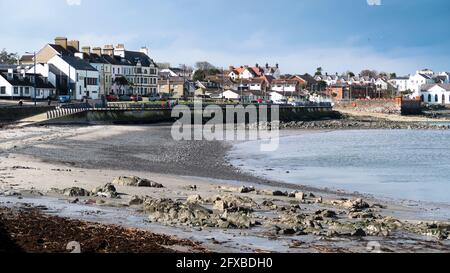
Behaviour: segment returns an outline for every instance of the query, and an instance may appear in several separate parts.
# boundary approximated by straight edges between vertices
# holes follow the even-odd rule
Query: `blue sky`
[[[67,36],[72,39],[79,39],[82,45],[101,46],[105,44],[125,43],[128,49],[137,49],[144,45],[150,48],[152,57],[159,62],[170,62],[174,67],[182,63],[191,64],[204,59],[222,68],[230,65],[279,63],[283,73],[312,73],[318,65],[330,73],[350,71],[358,72],[366,68],[402,74],[412,73],[418,69],[427,67],[439,71],[450,71],[450,37],[448,29],[450,25],[450,1],[446,0],[244,0],[237,1],[217,0],[17,0],[0,0],[0,10],[10,11],[1,15],[0,48],[20,52],[37,50],[57,36]]]

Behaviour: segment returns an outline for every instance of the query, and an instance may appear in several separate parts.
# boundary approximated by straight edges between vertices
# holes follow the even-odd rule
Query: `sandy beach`
[[[243,173],[225,159],[231,143],[208,142],[204,141],[182,142],[173,141],[170,135],[170,126],[123,126],[37,127],[0,129],[0,207],[21,211],[25,204],[41,208],[43,214],[77,220],[137,229],[171,236],[201,244],[204,248],[214,252],[363,252],[374,251],[372,245],[381,246],[375,251],[396,252],[446,252],[450,250],[448,238],[449,224],[428,219],[419,219],[417,212],[420,208],[394,203],[387,204],[368,196],[328,191],[259,178]],[[136,176],[163,188],[146,185],[139,187],[116,179],[123,176],[130,177]]]

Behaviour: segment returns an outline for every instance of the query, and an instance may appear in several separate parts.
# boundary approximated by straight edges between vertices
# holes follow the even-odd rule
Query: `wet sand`
[[[225,156],[231,143],[194,141],[190,142],[177,142],[172,140],[168,126],[94,126],[90,127],[47,127],[0,130],[0,190],[6,197],[1,199],[0,206],[5,206],[7,202],[21,202],[28,195],[38,199],[29,202],[56,200],[61,208],[51,213],[67,217],[65,211],[75,209],[77,213],[67,215],[70,218],[137,228],[200,242],[208,249],[219,252],[366,252],[368,243],[374,241],[383,242],[384,251],[427,252],[449,251],[450,247],[447,240],[442,241],[433,235],[429,236],[408,233],[400,231],[388,236],[356,236],[346,231],[336,234],[331,227],[351,224],[352,228],[362,220],[349,219],[353,212],[339,205],[343,197],[351,200],[362,197],[372,205],[381,202],[368,196],[359,196],[341,192],[332,192],[261,179],[241,172],[226,161]],[[148,217],[141,208],[129,205],[135,195],[154,199],[163,198],[184,202],[194,194],[207,199],[232,193],[236,197],[249,198],[257,204],[254,208],[257,221],[265,222],[264,226],[247,229],[221,229],[205,227],[197,227],[154,221],[150,224],[129,222],[127,216],[116,224],[112,218],[100,215],[93,217],[84,208],[115,208],[121,213],[128,214],[130,209],[144,219]],[[83,197],[69,197],[56,193],[53,189],[76,187],[91,190],[111,182],[117,177],[134,175],[149,179],[164,185],[163,189],[131,187],[116,185],[121,199],[108,199],[89,196]],[[301,235],[273,233],[272,227],[285,224],[281,220],[294,215],[310,218],[325,227]],[[418,212],[421,208],[394,203],[384,204],[388,206],[369,209],[374,213],[381,214],[385,217],[393,216],[412,223],[430,219],[418,219]],[[269,195],[261,192],[290,191],[314,192],[300,202],[290,197]],[[243,186],[252,186],[260,192],[245,193],[229,192],[217,188],[220,186]],[[321,219],[315,214],[323,210],[332,210],[337,212],[336,220]],[[294,204],[298,204],[294,214],[288,212]],[[191,185],[196,185],[196,190],[192,191]],[[316,202],[318,196],[323,202]],[[272,206],[262,206],[271,202]],[[205,201],[204,206],[211,204]],[[285,232],[291,231],[286,227]]]

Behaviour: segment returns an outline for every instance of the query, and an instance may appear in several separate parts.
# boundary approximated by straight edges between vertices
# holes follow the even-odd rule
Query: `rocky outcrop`
[[[92,192],[93,195],[96,196],[106,198],[116,198],[116,199],[120,198],[120,197],[114,185],[110,183],[109,183],[104,186],[95,188]]]
[[[121,186],[142,187],[161,188],[165,187],[163,185],[155,182],[148,179],[144,179],[134,176],[129,177],[125,176],[121,176],[114,179],[113,184],[116,185]]]

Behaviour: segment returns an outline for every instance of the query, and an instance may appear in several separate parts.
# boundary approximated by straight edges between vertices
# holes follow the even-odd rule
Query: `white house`
[[[283,94],[285,93],[279,92],[277,92],[273,91],[275,92],[270,92],[270,100],[274,102],[283,100],[287,100],[287,97]]]
[[[69,90],[69,95],[71,95],[73,99],[80,100],[84,98],[99,99],[99,94],[100,90],[99,81],[100,76],[98,71],[92,66],[87,62],[77,57],[71,56],[60,56],[56,55],[47,63],[53,65],[63,73],[70,79]]]
[[[429,84],[433,84],[434,82],[433,77],[427,74],[416,73],[416,74],[410,77],[408,81],[408,83],[407,90],[411,90],[413,92],[412,97],[416,97],[420,96],[421,87],[424,85]]]
[[[423,85],[421,89],[421,100],[426,103],[431,104],[437,104],[446,105],[450,104],[450,84],[426,84],[428,85]]]
[[[46,99],[55,95],[56,89],[52,84],[48,82],[47,78],[43,77],[38,74],[27,74],[25,70],[15,71],[13,69],[9,69],[6,71],[0,71],[0,98],[27,98]]]
[[[219,94],[219,97],[229,100],[240,100],[241,97],[238,91],[232,90],[227,90]]]
[[[409,77],[398,77],[390,80],[388,81],[400,92],[404,92],[408,90],[408,87]]]

